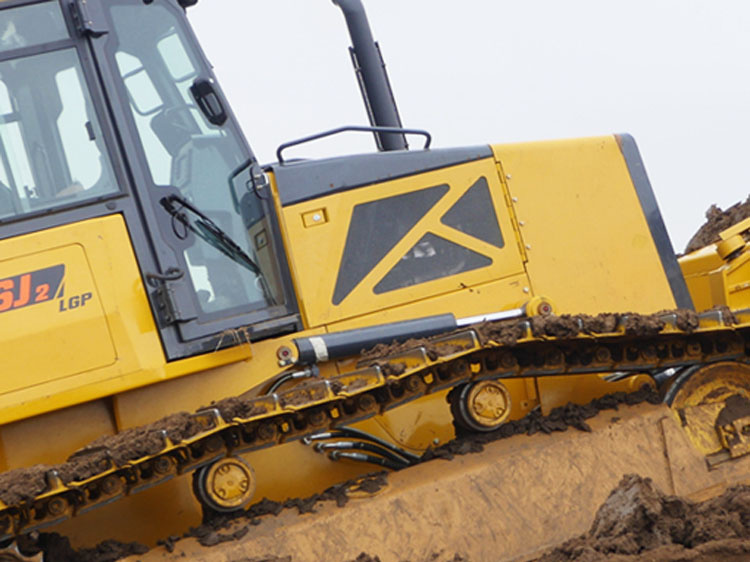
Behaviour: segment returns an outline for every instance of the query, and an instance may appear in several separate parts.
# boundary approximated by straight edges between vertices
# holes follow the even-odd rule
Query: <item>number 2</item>
[[[36,292],[35,303],[44,301],[49,299],[49,284],[44,283],[36,287]]]

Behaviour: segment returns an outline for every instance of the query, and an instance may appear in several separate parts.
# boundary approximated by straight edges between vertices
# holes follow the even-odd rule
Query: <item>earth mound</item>
[[[719,241],[719,233],[724,230],[738,223],[746,218],[750,217],[750,196],[746,201],[737,203],[724,210],[716,205],[712,205],[706,212],[706,221],[699,229],[690,240],[685,249],[685,253],[689,253],[708,245]]]
[[[569,540],[538,558],[535,562],[662,561],[666,562],[689,561],[737,561],[750,559],[750,486],[741,486],[728,489],[720,496],[701,503],[694,503],[678,497],[664,494],[656,488],[650,479],[634,475],[626,475],[598,511],[588,533]]]

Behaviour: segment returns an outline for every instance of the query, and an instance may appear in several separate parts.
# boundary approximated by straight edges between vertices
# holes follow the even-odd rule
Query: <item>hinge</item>
[[[73,19],[79,34],[83,36],[88,36],[96,38],[108,33],[108,30],[105,17],[99,0],[74,0],[71,8]]]
[[[528,257],[519,222],[516,214],[515,205],[516,201],[510,192],[510,188],[507,182],[507,177],[500,162],[496,160],[496,166],[501,184],[507,209],[508,209],[511,222],[516,238],[517,245],[523,262],[528,263]]]
[[[178,287],[173,287],[171,281],[166,281],[158,284],[158,286],[153,290],[152,294],[160,319],[164,325],[170,325],[187,322],[197,319],[197,315],[193,306],[187,305],[183,302],[186,299],[179,299],[177,294],[181,284],[178,283]]]

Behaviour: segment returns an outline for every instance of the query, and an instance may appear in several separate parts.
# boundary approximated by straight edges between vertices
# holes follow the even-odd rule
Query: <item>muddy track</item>
[[[113,436],[102,437],[71,456],[67,462],[54,466],[42,465],[10,471],[0,475],[0,500],[10,504],[34,497],[47,487],[46,474],[54,468],[64,483],[85,479],[113,465],[120,466],[131,460],[157,453],[164,447],[165,438],[178,441],[192,437],[200,431],[200,427],[190,415],[184,412],[168,416],[152,424],[126,430]],[[438,458],[446,459],[458,454],[481,451],[484,444],[514,435],[564,431],[569,427],[590,431],[586,421],[602,410],[616,408],[621,404],[634,404],[644,401],[658,403],[661,398],[651,389],[647,387],[636,393],[608,395],[583,406],[571,404],[555,409],[545,417],[537,409],[521,419],[506,423],[495,432],[482,434],[464,434],[457,428],[458,439],[437,449],[427,451],[422,461]],[[572,338],[580,334],[612,333],[621,323],[626,335],[648,335],[660,333],[666,325],[662,313],[651,315],[623,314],[567,315],[487,323],[474,326],[480,340],[512,345],[526,334],[528,327],[536,337]],[[218,531],[230,520],[226,515],[209,517],[201,527],[192,530],[184,536],[194,536],[205,546],[242,538],[262,515],[275,514],[286,508],[297,508],[301,514],[311,512],[319,501],[335,501],[339,506],[347,503],[347,490],[357,486],[382,486],[381,475],[357,483],[349,482],[330,488],[321,494],[303,499],[291,499],[281,503],[264,500],[239,516],[250,519],[245,528],[228,535]],[[49,560],[67,560],[70,545],[53,534],[33,535],[28,548],[45,550]],[[75,554],[82,560],[115,560],[118,549],[129,555],[143,547],[106,541],[90,554],[85,551]],[[412,340],[406,343],[380,346],[363,354],[367,361],[377,363],[378,359],[418,345],[426,346],[430,353],[439,353],[427,340]],[[237,398],[229,398],[212,404],[228,420],[253,414],[253,402]],[[675,326],[689,333],[698,327],[698,317],[692,311],[669,311],[675,316]],[[162,542],[168,548],[180,537],[169,537]],[[731,312],[726,317],[732,321]],[[445,346],[439,350],[445,354]]]
[[[72,455],[66,462],[55,465],[41,465],[11,470],[0,475],[0,501],[10,505],[33,498],[47,489],[46,474],[55,469],[64,484],[84,480],[112,466],[122,466],[129,461],[160,452],[165,447],[165,436],[176,442],[192,437],[200,431],[198,423],[185,411],[168,416],[150,424],[125,430],[115,435],[102,437]],[[512,345],[525,335],[529,322],[533,334],[538,337],[570,338],[582,334],[608,333],[614,331],[623,318],[625,335],[651,335],[659,333],[666,325],[660,313],[649,315],[629,314],[567,315],[532,318],[528,320],[513,320],[481,324],[473,326],[483,344],[490,341],[505,345]],[[423,345],[433,357],[453,351],[446,345],[438,351],[428,338],[387,345],[379,345],[362,353],[362,361],[378,364],[378,359]],[[233,397],[208,405],[218,410],[227,422],[236,417],[245,418],[259,413],[252,401]],[[670,311],[675,314],[677,327],[689,333],[698,326],[698,317],[694,312],[687,310]],[[385,364],[392,371],[394,364]],[[732,319],[728,309],[726,318]],[[304,390],[304,383],[297,388]]]
[[[364,492],[375,493],[387,483],[387,472],[377,472],[355,480],[351,480],[331,487],[321,493],[305,498],[294,498],[281,502],[265,499],[251,506],[248,510],[229,514],[205,513],[203,524],[190,529],[181,536],[170,536],[158,542],[160,546],[171,552],[182,538],[193,537],[203,546],[210,547],[240,539],[251,533],[254,526],[261,524],[264,517],[276,516],[286,509],[295,509],[299,513],[314,513],[319,502],[335,502],[338,507],[346,507],[350,493]],[[536,409],[520,420],[511,421],[495,431],[481,434],[470,433],[457,429],[457,438],[438,448],[428,450],[419,462],[425,462],[435,459],[449,460],[458,455],[481,452],[487,443],[517,435],[565,431],[570,427],[583,431],[591,431],[586,421],[604,410],[615,410],[622,405],[635,405],[643,402],[660,403],[660,396],[651,387],[645,386],[636,393],[614,393],[595,400],[585,405],[570,404],[554,409],[545,417]],[[74,560],[110,562],[126,556],[145,552],[148,548],[137,543],[126,544],[113,541],[106,541],[92,549],[74,551],[66,538],[54,533],[33,533],[24,542],[24,550],[29,553],[44,551],[47,562],[69,562]],[[424,560],[431,560],[432,553],[426,553]],[[362,560],[377,560],[376,555]],[[466,561],[459,556],[455,562]]]

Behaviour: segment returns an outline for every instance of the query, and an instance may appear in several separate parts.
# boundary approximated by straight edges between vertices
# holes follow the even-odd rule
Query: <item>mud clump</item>
[[[230,397],[213,403],[208,407],[217,409],[224,420],[229,422],[235,418],[243,419],[267,412],[264,408],[253,403],[253,401],[235,397]],[[204,410],[208,408],[206,408],[200,408]]]
[[[408,351],[421,346],[429,344],[429,339],[425,338],[418,339],[412,338],[402,342],[395,341],[389,344],[382,343],[376,344],[373,348],[361,350],[360,357],[361,360],[368,360],[397,354]]]
[[[737,203],[725,210],[724,210],[713,204],[706,212],[706,221],[693,236],[688,243],[685,249],[685,253],[689,253],[719,241],[719,233],[740,222],[746,218],[750,217],[750,196],[746,201]]]
[[[660,333],[664,328],[666,324],[664,320],[656,315],[651,315],[645,316],[632,314],[626,316],[624,320],[624,329],[626,334],[631,335],[654,335]]]
[[[674,323],[677,329],[687,332],[691,332],[699,327],[699,317],[697,313],[691,310],[685,309],[677,309],[675,310],[667,310],[657,313],[660,315],[671,315],[674,319]],[[731,318],[724,316],[728,323],[736,323],[736,319],[733,314],[729,311],[728,307],[723,307],[731,316]]]
[[[25,556],[33,556],[43,551],[45,562],[112,562],[128,556],[147,553],[150,548],[137,542],[125,543],[113,540],[104,541],[93,548],[74,549],[71,545],[69,539],[57,533],[34,533],[30,536],[22,535],[18,540],[19,549]]]
[[[349,562],[382,562],[378,556],[372,556],[362,551],[355,559]]]
[[[742,486],[729,489],[719,497],[697,504],[675,496],[665,495],[656,488],[651,480],[634,475],[626,475],[598,511],[588,532],[568,541],[537,558],[535,562],[564,562],[577,560],[581,562],[647,560],[673,561],[704,560],[742,560],[750,558],[750,487]]]
[[[98,439],[72,457],[73,459],[85,456],[87,452],[98,453],[105,452],[119,467],[129,461],[160,452],[165,446],[164,436],[175,442],[190,438],[202,430],[201,426],[186,411],[168,416],[148,425],[125,430],[111,436],[106,436]]]
[[[416,559],[420,562],[469,562],[469,559],[457,553],[451,557],[445,558],[443,552],[435,552],[421,559]],[[378,556],[374,556],[364,552],[362,552],[354,559],[348,562],[381,562],[381,560]],[[411,562],[417,562],[416,560]]]
[[[750,416],[750,400],[742,395],[735,394],[725,399],[725,405],[719,413],[716,419],[716,426],[731,426],[736,420]]]

